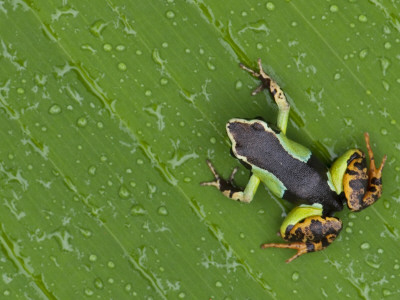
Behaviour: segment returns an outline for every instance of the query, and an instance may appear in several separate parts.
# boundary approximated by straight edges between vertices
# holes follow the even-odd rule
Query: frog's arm
[[[290,106],[282,90],[278,84],[268,75],[264,72],[261,63],[261,59],[257,59],[259,71],[258,73],[242,64],[239,66],[250,73],[255,77],[260,79],[261,83],[252,93],[253,96],[265,89],[268,88],[274,99],[277,105],[279,110],[277,120],[277,126],[285,135],[286,133],[288,119],[290,108]]]
[[[251,202],[254,196],[260,182],[260,178],[253,174],[252,174],[247,185],[245,189],[238,188],[233,182],[234,176],[237,170],[237,168],[234,169],[229,179],[227,180],[221,178],[209,160],[207,160],[207,164],[214,175],[215,180],[210,182],[204,182],[200,185],[207,186],[214,186],[224,194],[227,197],[234,200],[247,203]]]

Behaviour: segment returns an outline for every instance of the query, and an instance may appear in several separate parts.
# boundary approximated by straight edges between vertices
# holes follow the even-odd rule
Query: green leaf
[[[399,163],[397,159],[400,150],[398,97],[400,93],[399,48],[400,15],[396,1],[349,1],[333,3],[329,1],[160,1],[36,1],[0,0],[0,192],[0,268],[2,275],[0,292],[4,299],[70,299],[74,298],[129,299],[133,296],[140,298],[234,299],[285,299],[292,296],[315,299],[329,297],[374,299],[384,297],[398,298],[399,292]],[[309,147],[327,164],[350,147],[365,148],[362,132],[369,131],[377,162],[388,154],[382,199],[370,208],[357,214],[345,210],[337,214],[344,222],[344,229],[337,241],[324,251],[303,256],[289,264],[283,262],[293,254],[293,250],[259,249],[261,242],[281,242],[276,234],[284,216],[291,208],[289,204],[272,196],[262,186],[251,205],[238,204],[223,197],[217,190],[198,185],[212,178],[205,161],[208,157],[225,176],[238,164],[229,154],[229,143],[225,133],[225,123],[232,117],[252,118],[258,115],[275,123],[277,109],[270,96],[264,93],[251,98],[250,91],[259,83],[237,67],[240,61],[254,68],[258,57],[262,58],[265,70],[282,86],[292,106],[288,131],[289,137]],[[242,167],[237,177],[238,184],[245,185],[249,172]]]

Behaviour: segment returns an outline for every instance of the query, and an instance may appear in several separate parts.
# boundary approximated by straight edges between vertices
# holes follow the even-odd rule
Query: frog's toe
[[[294,249],[298,252],[289,259],[285,261],[287,262],[285,263],[289,263],[300,256],[309,252],[310,252],[308,248],[306,243],[298,242],[294,242],[286,244],[282,243],[266,243],[261,245],[262,250],[263,249],[270,248],[283,248]]]

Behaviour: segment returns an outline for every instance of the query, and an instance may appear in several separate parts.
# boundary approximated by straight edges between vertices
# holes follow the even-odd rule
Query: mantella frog
[[[260,58],[258,62],[259,72],[254,71],[240,63],[240,67],[259,79],[262,83],[251,93],[254,95],[268,88],[278,107],[277,128],[261,120],[248,120],[236,118],[229,120],[226,126],[227,133],[232,143],[232,154],[252,172],[247,186],[243,189],[236,186],[233,181],[237,169],[234,169],[228,180],[221,178],[211,163],[207,161],[208,165],[215,177],[213,181],[200,183],[206,186],[214,186],[228,198],[247,203],[251,202],[261,180],[274,195],[298,205],[286,216],[280,229],[280,236],[289,243],[263,243],[260,248],[288,248],[297,250],[296,254],[286,261],[289,262],[306,253],[323,250],[335,240],[342,228],[342,221],[332,214],[342,210],[345,202],[351,211],[359,211],[373,204],[380,198],[382,191],[382,172],[387,156],[385,155],[379,168],[375,166],[373,153],[370,144],[368,132],[364,134],[370,162],[369,172],[367,168],[365,155],[360,149],[350,149],[337,159],[329,169],[307,148],[289,139],[286,134],[290,106],[282,90],[276,82],[263,71]]]

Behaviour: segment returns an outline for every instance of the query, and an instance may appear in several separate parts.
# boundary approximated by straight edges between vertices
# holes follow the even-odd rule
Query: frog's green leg
[[[342,228],[342,223],[338,218],[321,216],[310,216],[287,228],[283,237],[286,241],[290,242],[288,244],[276,243],[269,243],[260,245],[262,249],[269,248],[288,248],[297,250],[296,254],[286,261],[287,264],[300,256],[307,253],[319,251],[324,249],[330,245],[335,240]]]
[[[237,172],[237,167],[233,170],[228,180],[221,178],[209,160],[207,160],[207,164],[214,175],[215,180],[210,182],[202,182],[201,185],[204,186],[214,186],[221,191],[223,195],[233,200],[247,203],[251,202],[254,196],[260,182],[260,180],[257,176],[253,174],[250,178],[248,183],[245,189],[238,188],[233,182],[235,173]]]
[[[369,134],[364,134],[370,162],[370,168],[367,176],[365,157],[363,163],[360,162],[361,158],[354,159],[349,165],[343,178],[344,191],[347,201],[348,207],[353,211],[359,211],[375,203],[380,197],[382,193],[382,172],[387,156],[385,155],[382,160],[380,167],[377,169],[375,165],[374,155],[370,145]],[[366,184],[366,177],[368,180],[368,184]]]
[[[359,211],[371,205],[380,198],[382,191],[382,172],[387,156],[385,155],[379,168],[377,169],[375,165],[373,152],[370,145],[369,134],[364,133],[366,145],[370,159],[370,169],[368,173],[365,155],[361,150],[355,149],[350,150],[335,161],[330,170],[332,177],[332,181],[338,194],[343,191],[346,198],[349,209],[353,211]]]
[[[268,88],[278,106],[279,112],[278,111],[277,125],[280,130],[285,134],[286,134],[287,125],[290,108],[290,106],[282,90],[276,82],[268,75],[264,72],[261,63],[261,59],[258,59],[258,63],[259,73],[249,68],[242,64],[239,66],[250,73],[255,77],[259,78],[261,81],[261,85],[256,88],[252,93],[253,96],[265,89]]]

